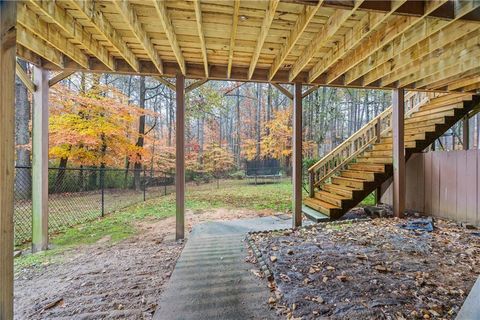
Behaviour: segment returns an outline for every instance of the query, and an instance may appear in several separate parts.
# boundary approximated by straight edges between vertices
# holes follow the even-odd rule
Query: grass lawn
[[[16,270],[28,266],[49,263],[62,258],[62,252],[75,246],[94,243],[104,237],[109,236],[112,242],[120,241],[136,233],[135,222],[147,219],[161,219],[175,215],[175,194],[170,194],[137,204],[108,215],[106,217],[87,222],[68,229],[63,232],[51,236],[50,242],[52,246],[51,250],[32,255],[23,255],[15,259]],[[236,180],[234,181],[221,181],[218,188],[216,183],[201,185],[188,185],[186,193],[186,208],[192,210],[207,210],[213,208],[243,208],[256,210],[269,209],[276,211],[286,212],[291,209],[291,185],[290,180],[283,180],[277,183],[253,185],[244,180]],[[369,204],[375,197],[369,196],[364,203]]]

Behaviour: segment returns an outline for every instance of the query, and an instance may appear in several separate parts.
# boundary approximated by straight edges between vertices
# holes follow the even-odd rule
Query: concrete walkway
[[[162,296],[157,310],[153,319],[270,319],[275,318],[275,313],[269,310],[267,303],[269,295],[269,291],[262,279],[258,279],[250,270],[253,266],[245,262],[246,248],[243,241],[248,231],[267,230],[291,227],[291,220],[277,217],[263,217],[253,219],[237,220],[225,222],[208,222],[195,226],[178,261],[165,291]]]

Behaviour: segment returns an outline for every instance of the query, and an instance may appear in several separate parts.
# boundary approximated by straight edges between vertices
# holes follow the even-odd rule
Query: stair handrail
[[[391,129],[390,121],[392,113],[392,107],[391,105],[370,121],[317,162],[308,168],[310,187],[310,197],[314,197],[314,188],[316,187],[332,176],[337,171],[366,149],[373,143],[379,141],[381,136]],[[430,99],[436,96],[435,94],[424,92],[409,91],[405,96],[405,117],[409,116]]]

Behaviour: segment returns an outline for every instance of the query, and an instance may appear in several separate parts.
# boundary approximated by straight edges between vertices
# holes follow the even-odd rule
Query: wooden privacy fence
[[[480,174],[480,150],[464,150],[460,151],[440,151],[414,154],[407,163],[406,174],[406,208],[434,216],[480,225]],[[392,185],[390,184],[382,197],[382,202],[392,204]]]

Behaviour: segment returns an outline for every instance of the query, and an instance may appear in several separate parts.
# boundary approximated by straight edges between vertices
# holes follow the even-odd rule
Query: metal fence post
[[[146,199],[146,190],[147,186],[146,179],[146,171],[144,166],[143,173],[143,183],[144,187],[143,190],[143,200],[145,203]]]
[[[104,217],[105,211],[105,201],[104,196],[105,174],[105,170],[102,166],[100,173],[101,194],[101,217]]]

